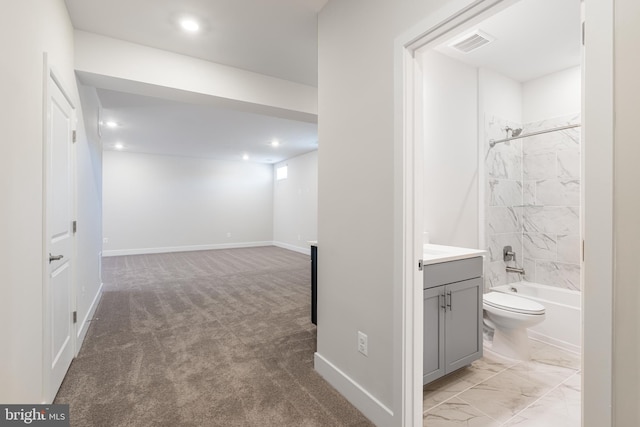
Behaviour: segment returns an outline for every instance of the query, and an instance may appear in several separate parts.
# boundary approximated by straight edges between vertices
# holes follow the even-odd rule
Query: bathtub
[[[546,317],[543,322],[529,329],[529,337],[544,342],[548,343],[573,352],[580,353],[581,349],[581,293],[577,291],[529,282],[523,281],[494,287],[489,290],[498,292],[513,293],[534,300],[545,306]]]

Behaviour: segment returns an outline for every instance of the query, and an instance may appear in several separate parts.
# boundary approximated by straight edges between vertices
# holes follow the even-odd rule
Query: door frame
[[[50,84],[55,84],[68,102],[72,109],[72,130],[77,131],[77,118],[76,107],[59,74],[49,60],[49,56],[46,51],[43,55],[43,126],[42,205],[42,236],[43,240],[42,249],[42,265],[46,266],[49,258],[48,217],[49,212],[48,199],[49,189],[48,178],[49,168],[48,159],[50,147],[48,133],[51,126],[51,119],[49,113]],[[51,304],[51,296],[48,285],[48,269],[43,266],[42,289],[42,370],[42,402],[46,404],[51,403],[55,396],[52,387],[50,375],[51,357],[50,323],[49,319]],[[70,164],[69,162],[71,181],[71,216],[76,219],[77,199],[76,170],[76,145],[72,143],[70,149]],[[72,233],[71,242],[71,273],[72,281],[70,291],[72,313],[76,311],[76,301],[77,247],[75,233]],[[77,331],[77,323],[73,323],[71,331],[71,346],[74,357],[77,353],[76,345]]]
[[[588,243],[583,245],[582,296],[583,341],[582,348],[582,420],[585,427],[608,427],[612,425],[613,265],[613,171],[614,119],[613,101],[614,7],[612,0],[583,0],[586,43],[584,47],[582,103],[583,141],[582,160],[583,180],[582,215],[582,236]],[[396,292],[396,341],[399,345],[396,389],[400,396],[398,426],[422,426],[422,410],[422,272],[418,270],[418,261],[422,256],[423,145],[422,140],[422,69],[415,56],[418,51],[459,26],[475,20],[479,21],[520,0],[453,0],[396,39],[394,56],[395,84],[395,204],[396,208],[395,275],[401,283]]]

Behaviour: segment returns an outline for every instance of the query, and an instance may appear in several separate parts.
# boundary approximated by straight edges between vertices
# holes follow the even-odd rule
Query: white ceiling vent
[[[449,45],[452,48],[461,53],[467,54],[495,40],[495,37],[489,35],[479,30],[476,30],[471,33],[466,34]]]

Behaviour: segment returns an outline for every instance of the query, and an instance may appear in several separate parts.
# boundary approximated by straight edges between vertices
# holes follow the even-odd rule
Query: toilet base
[[[491,349],[492,351],[508,358],[520,360],[530,360],[530,343],[526,329],[510,329],[496,328],[494,331]]]

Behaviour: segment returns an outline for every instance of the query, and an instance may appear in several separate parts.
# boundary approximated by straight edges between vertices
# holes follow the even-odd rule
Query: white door
[[[72,162],[72,141],[75,118],[75,111],[51,73],[49,73],[47,89],[45,151],[45,192],[46,198],[45,241],[44,320],[45,400],[52,403],[74,356],[74,335],[72,295],[74,278],[73,269],[73,237],[72,220],[74,201]]]

